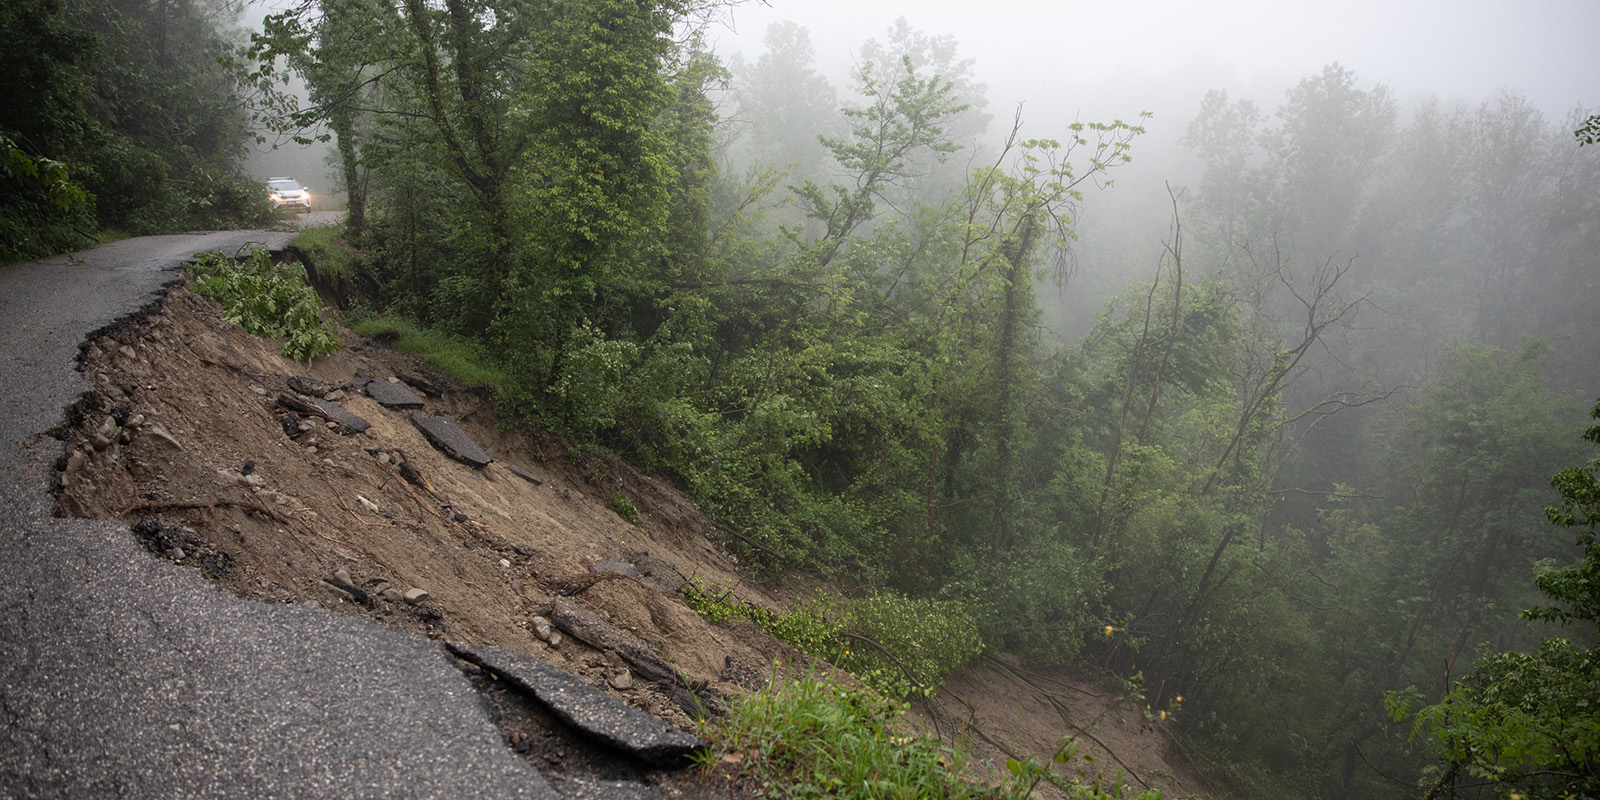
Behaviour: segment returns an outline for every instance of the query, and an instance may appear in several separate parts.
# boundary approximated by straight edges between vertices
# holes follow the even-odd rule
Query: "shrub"
[[[220,304],[226,320],[255,335],[285,339],[280,351],[286,356],[296,360],[306,360],[335,351],[339,346],[331,326],[320,318],[321,303],[317,295],[304,281],[303,272],[276,264],[265,250],[255,248],[245,260],[233,261],[216,252],[200,253],[198,262],[185,268],[195,279],[191,287],[197,293]]]

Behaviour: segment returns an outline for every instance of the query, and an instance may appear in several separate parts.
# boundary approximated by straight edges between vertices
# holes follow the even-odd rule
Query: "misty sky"
[[[713,27],[719,53],[759,56],[763,33],[770,22],[791,19],[809,28],[821,63],[846,65],[865,38],[882,38],[895,17],[905,15],[914,28],[933,34],[956,34],[964,55],[976,59],[977,76],[989,85],[990,111],[1003,118],[1023,99],[1029,120],[1048,125],[1073,119],[1131,118],[1143,109],[1158,112],[1158,126],[1186,126],[1206,88],[1226,88],[1234,97],[1253,97],[1270,111],[1281,100],[1283,90],[1335,60],[1354,71],[1365,83],[1385,82],[1403,102],[1429,91],[1446,99],[1483,100],[1506,88],[1521,92],[1553,119],[1561,119],[1576,106],[1600,107],[1600,49],[1593,41],[1600,28],[1600,0],[1345,0],[1341,2],[1303,2],[1299,0],[1122,0],[1094,3],[993,0],[912,3],[883,0],[769,0],[765,6],[754,1],[733,11],[733,29]],[[841,85],[844,68],[823,68]]]

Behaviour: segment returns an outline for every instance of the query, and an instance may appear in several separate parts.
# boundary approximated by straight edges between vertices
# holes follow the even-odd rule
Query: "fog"
[[[734,8],[731,25],[714,27],[711,34],[722,54],[759,55],[763,33],[771,22],[789,19],[809,28],[821,69],[839,84],[863,41],[883,33],[901,15],[925,34],[957,36],[964,56],[972,58],[996,109],[1027,101],[1030,116],[1043,125],[1071,118],[1127,117],[1143,109],[1157,113],[1157,128],[1185,124],[1205,90],[1217,87],[1268,105],[1297,80],[1336,60],[1362,76],[1389,84],[1403,100],[1428,92],[1450,98],[1477,99],[1508,89],[1525,95],[1548,116],[1561,116],[1579,104],[1594,104],[1600,92],[1600,53],[1589,40],[1600,27],[1600,4],[1584,0],[1425,0],[1316,3],[1239,0],[1203,3],[1160,0],[1088,4],[996,0],[978,5],[893,3],[880,0],[776,0]]]

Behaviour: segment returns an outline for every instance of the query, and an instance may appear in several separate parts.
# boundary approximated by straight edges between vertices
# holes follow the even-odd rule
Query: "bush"
[[[195,278],[191,290],[220,304],[225,318],[252,334],[284,339],[281,354],[296,360],[306,360],[335,351],[339,346],[331,326],[320,318],[321,303],[317,295],[303,280],[303,273],[275,264],[266,250],[254,249],[244,261],[235,262],[216,252],[201,253],[198,262],[185,268]]]

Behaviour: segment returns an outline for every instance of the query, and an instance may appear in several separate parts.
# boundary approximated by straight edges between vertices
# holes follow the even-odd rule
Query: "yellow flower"
[[[1104,630],[1105,635],[1109,637],[1113,635],[1115,631],[1115,626],[1107,625]]]
[[[1176,703],[1181,703],[1185,700],[1184,699],[1182,695],[1178,695],[1175,699]]]
[[[1168,714],[1165,710],[1159,711],[1159,718],[1163,721],[1167,719]]]

